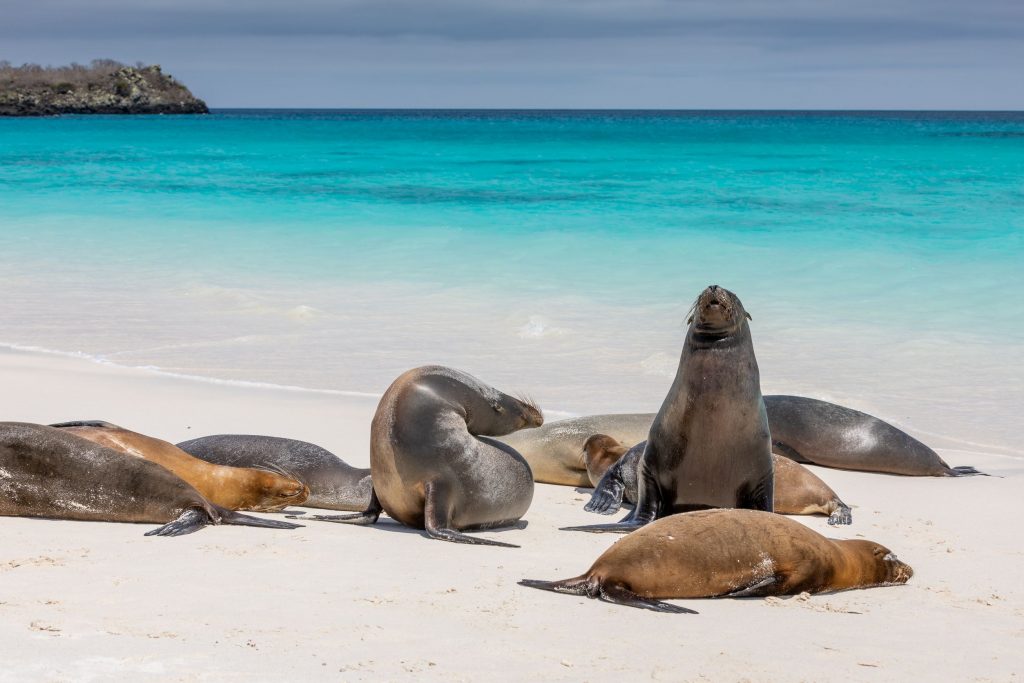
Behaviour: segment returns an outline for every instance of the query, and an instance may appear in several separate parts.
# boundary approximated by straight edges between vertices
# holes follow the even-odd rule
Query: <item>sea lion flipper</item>
[[[383,508],[377,497],[375,490],[371,488],[370,500],[366,510],[359,513],[347,515],[315,515],[303,518],[319,521],[334,522],[355,525],[372,525],[377,522],[383,510]],[[288,518],[298,518],[297,516],[289,515]]]
[[[145,533],[144,536],[176,536],[185,535],[197,531],[206,525],[210,523],[210,519],[206,512],[197,508],[188,508],[175,520],[158,528]]]
[[[778,577],[774,575],[770,575],[744,588],[732,592],[726,593],[723,597],[737,598],[746,597],[764,597],[775,594],[778,590],[774,587],[779,583]]]
[[[694,610],[657,600],[644,598],[620,584],[601,584],[597,597],[601,600],[606,602],[659,612],[681,614],[698,614]]]
[[[621,468],[612,465],[604,475],[595,488],[590,501],[583,507],[586,511],[607,515],[612,514],[621,508],[625,490],[625,485],[621,473]]]
[[[836,509],[832,511],[827,521],[828,525],[848,525],[852,523],[852,513],[851,508],[841,501],[837,500]]]
[[[457,543],[517,548],[521,546],[467,535],[460,532],[453,528],[449,516],[451,506],[447,504],[447,487],[436,481],[429,481],[425,487],[424,520],[424,530],[430,538]]]
[[[948,468],[947,476],[959,477],[962,476],[991,476],[983,472],[982,472],[971,466],[955,466],[957,467]]]
[[[560,530],[567,531],[580,531],[592,533],[629,533],[637,529],[641,528],[641,525],[623,522],[617,523],[592,525],[569,527],[561,527]]]
[[[226,525],[235,525],[282,529],[292,529],[301,528],[302,525],[282,521],[265,519],[232,511],[223,511],[220,523]]]

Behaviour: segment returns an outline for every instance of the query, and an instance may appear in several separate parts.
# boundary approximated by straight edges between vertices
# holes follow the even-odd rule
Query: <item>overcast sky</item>
[[[0,60],[56,64],[102,58],[160,63],[214,107],[431,107],[1024,109],[1024,0],[463,0],[0,0]]]

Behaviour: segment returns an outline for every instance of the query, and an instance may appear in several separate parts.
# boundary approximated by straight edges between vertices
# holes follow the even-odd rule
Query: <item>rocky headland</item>
[[[64,67],[43,67],[36,65],[13,66],[0,61],[0,116],[51,116],[63,114],[203,114],[209,111],[204,101],[195,97],[188,88],[161,70],[159,65],[143,65],[129,66],[109,60],[96,60],[89,66],[74,64]]]

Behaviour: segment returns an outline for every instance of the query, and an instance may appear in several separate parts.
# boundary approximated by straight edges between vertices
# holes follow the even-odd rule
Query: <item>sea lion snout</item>
[[[902,584],[907,582],[913,577],[914,572],[911,566],[899,560],[894,553],[889,552],[881,558],[885,564],[888,571],[888,583],[897,583]]]
[[[734,293],[717,285],[711,285],[700,294],[694,307],[694,313],[690,321],[696,320],[696,327],[702,331],[724,331],[736,328],[741,324],[744,317],[749,317],[738,298]]]

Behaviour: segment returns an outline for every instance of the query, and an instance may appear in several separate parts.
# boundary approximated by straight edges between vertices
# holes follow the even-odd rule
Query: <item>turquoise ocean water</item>
[[[504,389],[527,391],[555,413],[657,408],[670,381],[691,300],[711,282],[736,290],[750,311],[765,390],[809,393],[875,411],[920,431],[1016,450],[1015,425],[1024,394],[1024,113],[499,112],[231,111],[200,117],[73,117],[0,120],[1,344],[83,354],[98,360],[212,378],[378,394],[405,368],[434,361],[459,366]]]

